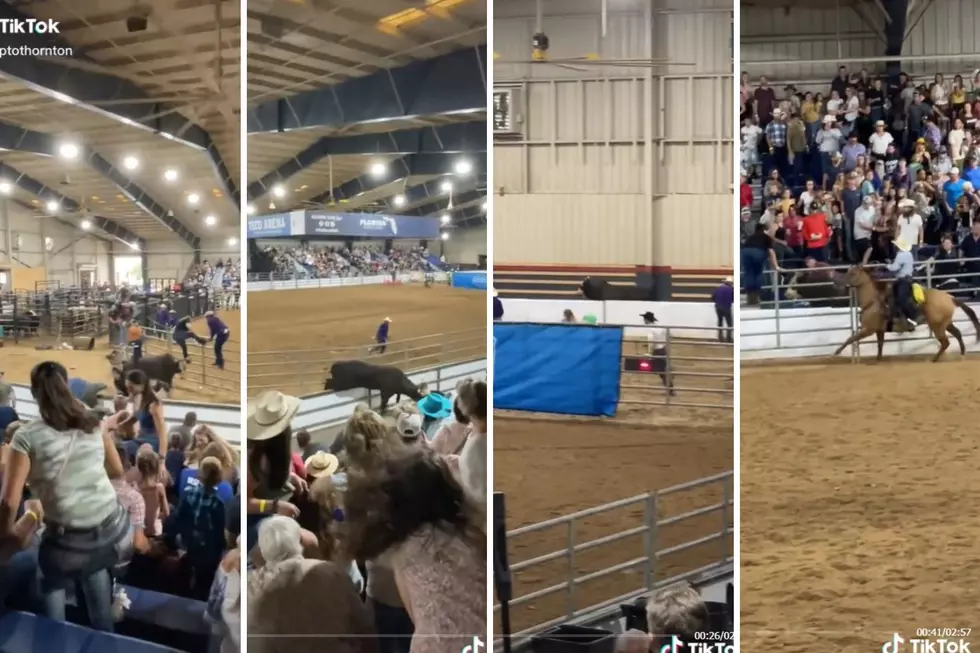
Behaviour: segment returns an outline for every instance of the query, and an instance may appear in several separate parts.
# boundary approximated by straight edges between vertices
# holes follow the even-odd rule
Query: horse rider
[[[903,316],[907,320],[908,328],[914,331],[918,324],[916,320],[918,312],[912,299],[912,287],[915,262],[911,250],[911,246],[905,239],[901,238],[892,242],[897,249],[895,259],[886,265],[887,269],[894,274],[893,290],[896,313],[899,317]]]
[[[658,321],[653,312],[647,311],[641,315],[645,326],[654,327],[648,330],[647,337],[649,352],[653,369],[660,377],[670,396],[675,396],[674,381],[673,376],[670,372],[668,360],[668,350],[663,329],[654,326]]]
[[[386,317],[377,329],[375,339],[376,345],[369,349],[369,353],[378,352],[376,353],[384,354],[386,350],[389,337],[389,327],[392,321],[390,317]]]

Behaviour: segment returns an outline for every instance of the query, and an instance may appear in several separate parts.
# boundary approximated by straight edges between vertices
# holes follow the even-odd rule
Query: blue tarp
[[[461,271],[452,273],[452,286],[460,288],[468,289],[487,290],[487,274],[485,271],[473,272],[465,272]]]
[[[614,416],[619,402],[622,337],[622,328],[573,325],[551,325],[494,323],[494,407],[503,409],[594,416]]]

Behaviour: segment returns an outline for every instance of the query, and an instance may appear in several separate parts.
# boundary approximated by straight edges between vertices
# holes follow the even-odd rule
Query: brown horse
[[[885,297],[889,290],[887,284],[873,278],[867,270],[859,265],[849,268],[845,277],[847,285],[856,289],[860,314],[860,325],[857,332],[850,337],[836,350],[835,355],[839,355],[847,346],[864,339],[873,334],[877,336],[877,360],[881,361],[884,342],[884,335],[892,319]],[[922,305],[922,309],[931,331],[941,345],[932,362],[937,362],[949,346],[948,332],[955,337],[960,347],[961,355],[965,356],[966,350],[961,331],[953,323],[953,317],[957,307],[962,309],[970,319],[976,331],[976,339],[980,344],[980,320],[972,308],[946,292],[930,288],[924,289],[925,301]],[[895,321],[896,332],[906,332],[904,319]]]

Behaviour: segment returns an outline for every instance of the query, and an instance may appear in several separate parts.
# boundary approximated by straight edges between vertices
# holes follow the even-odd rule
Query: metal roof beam
[[[365,174],[344,183],[330,191],[323,193],[309,200],[316,203],[325,203],[332,199],[339,202],[345,202],[345,209],[356,208],[358,196],[377,189],[394,182],[416,176],[436,176],[454,174],[458,156],[445,154],[418,154],[405,157],[389,164],[385,174],[377,176]],[[477,176],[486,174],[486,157],[478,157],[472,164],[472,170],[467,174]]]
[[[413,210],[424,204],[429,204],[443,199],[447,199],[449,194],[442,190],[442,184],[448,180],[453,184],[453,193],[461,193],[486,184],[486,175],[471,175],[461,180],[456,176],[435,179],[420,185],[408,188],[401,194],[405,201],[396,206],[392,198],[385,201],[387,206],[383,213],[414,214]]]
[[[285,181],[328,156],[368,156],[382,154],[397,154],[404,155],[429,153],[438,154],[454,153],[487,152],[486,121],[467,123],[459,123],[427,128],[399,130],[385,133],[338,137],[325,137],[318,140],[286,161],[274,170],[248,186],[247,195],[250,201],[259,198],[269,191],[274,184]]]
[[[114,184],[118,190],[130,199],[135,205],[169,229],[194,249],[199,246],[200,238],[173,216],[144,190],[106,159],[93,150],[86,147],[80,147],[81,155],[86,162],[104,177]],[[52,135],[0,122],[0,148],[52,157],[58,154],[56,140]]]
[[[214,166],[217,180],[231,201],[240,208],[240,194],[219,153],[210,134],[204,129],[177,112],[170,104],[152,102],[152,96],[131,81],[105,72],[95,72],[98,63],[73,46],[58,34],[4,34],[4,47],[53,48],[72,51],[74,55],[63,62],[55,59],[24,56],[0,56],[0,76],[13,78],[42,94],[96,113],[134,127],[165,135],[169,139],[206,153]],[[4,2],[0,2],[0,19],[23,21],[31,17]]]
[[[56,201],[65,210],[72,213],[80,212],[83,208],[77,201],[57,191],[46,186],[41,182],[0,161],[0,178],[11,183],[25,192],[36,197],[43,202]],[[103,231],[130,246],[135,242],[141,250],[146,242],[118,223],[105,217],[92,214],[86,214],[86,218]],[[39,209],[27,206],[32,210]]]
[[[413,210],[402,212],[405,215],[427,216],[432,215],[448,213],[452,214],[461,211],[471,203],[486,198],[486,191],[475,190],[454,194],[452,198],[453,208],[449,209],[449,196],[444,196],[436,201],[420,206]]]
[[[419,60],[397,68],[381,70],[374,73],[280,99],[266,101],[247,111],[247,133],[279,132],[314,127],[340,127],[346,125],[389,121],[429,115],[440,115],[485,111],[487,106],[486,64],[487,48],[485,44],[425,60]]]

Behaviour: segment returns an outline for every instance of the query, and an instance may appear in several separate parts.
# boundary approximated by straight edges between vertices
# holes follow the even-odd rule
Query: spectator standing
[[[787,126],[782,109],[776,109],[773,113],[772,120],[765,128],[766,141],[772,159],[772,163],[782,179],[786,179],[790,173],[789,164],[789,153],[787,137]]]
[[[112,582],[109,571],[119,560],[119,551],[131,547],[131,531],[128,513],[120,504],[109,477],[123,475],[123,468],[111,438],[99,430],[99,418],[87,411],[70,393],[67,371],[60,364],[48,361],[39,364],[31,371],[31,391],[40,411],[40,419],[20,427],[12,437],[10,459],[4,473],[0,504],[0,540],[21,539],[31,528],[28,522],[44,520],[45,526],[38,555],[45,616],[58,621],[65,621],[66,591],[70,585],[81,586],[90,623],[94,629],[112,632]],[[43,498],[40,511],[29,511],[21,520],[14,522],[27,483],[33,493]]]
[[[733,277],[726,277],[721,285],[716,288],[712,294],[712,299],[715,308],[718,328],[717,337],[720,342],[733,343],[733,306],[734,300]]]
[[[768,80],[764,75],[760,79],[759,87],[754,91],[753,96],[755,104],[755,115],[757,116],[759,125],[764,128],[771,121],[776,104],[776,99],[774,90],[769,85]]]

